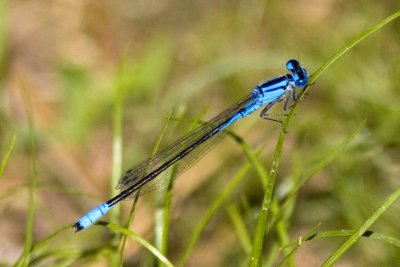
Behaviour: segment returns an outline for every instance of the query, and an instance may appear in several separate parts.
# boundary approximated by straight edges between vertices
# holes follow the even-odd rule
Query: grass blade
[[[350,236],[354,234],[355,234],[356,230],[338,230],[336,231],[327,231],[313,234],[308,237],[304,238],[304,241],[310,241],[310,240],[323,238],[330,237],[339,237]],[[370,231],[366,231],[360,236],[364,237],[373,238],[378,240],[382,240],[388,243],[398,247],[400,248],[400,239],[395,238],[390,236],[375,232]]]
[[[166,189],[161,189],[157,192],[156,197],[155,223],[154,227],[155,241],[155,246],[163,255],[167,255],[168,234],[170,218],[171,211],[172,197],[172,192],[173,184],[176,174],[177,165],[173,165],[171,173],[169,177],[165,177],[165,179],[169,179],[168,185]],[[159,147],[169,125],[169,123],[172,119],[173,113],[171,112],[168,117],[162,130],[158,140],[153,151],[154,154],[151,156],[154,156]],[[158,266],[163,266],[163,262],[159,260],[157,262]],[[181,113],[177,116],[180,117]]]
[[[1,181],[3,173],[4,173],[8,160],[15,145],[16,139],[16,135],[14,135],[9,146],[8,147],[3,156],[3,158],[0,164],[0,181]]]
[[[160,145],[165,134],[172,116],[172,112],[168,117],[162,129],[151,154],[151,157],[154,157]],[[138,193],[135,198],[131,208],[128,221],[125,228],[129,228],[132,222],[134,217],[134,213],[138,199],[140,194]],[[127,239],[127,238],[126,234],[122,239],[121,244],[121,249],[120,253],[121,265],[122,267],[123,259],[123,255]]]
[[[122,131],[123,109],[124,85],[126,61],[127,56],[125,52],[120,63],[116,82],[114,99],[113,104],[113,129],[112,152],[112,177],[110,185],[111,189],[111,194],[115,196],[118,192],[115,186],[122,175]],[[123,261],[124,243],[122,247],[119,254],[113,254],[110,258],[110,266],[121,266]],[[121,205],[120,207],[110,210],[110,222],[115,223],[119,221],[121,212]],[[110,242],[113,247],[117,248],[120,241],[121,237],[116,236],[112,236]]]
[[[126,236],[130,237],[136,241],[144,247],[150,252],[160,261],[165,265],[169,267],[173,267],[174,265],[158,250],[148,242],[138,235],[128,229],[114,224],[108,223],[105,225],[112,230],[120,233]]]
[[[346,242],[341,246],[326,260],[322,266],[331,266],[350,248],[356,243],[359,238],[363,236],[363,235],[382,214],[393,204],[400,198],[400,186],[393,194],[389,196],[385,202],[373,213],[371,217],[366,220],[364,224],[360,226],[360,228],[356,230]]]
[[[195,229],[184,252],[181,257],[179,261],[178,266],[185,266],[187,260],[189,256],[197,242],[201,234],[213,216],[216,212],[227,200],[239,183],[245,176],[245,174],[249,171],[252,164],[249,162],[242,166],[242,167],[233,178],[225,188],[214,201],[204,215],[200,220]],[[235,138],[241,142],[240,144],[244,144],[244,141],[238,137]],[[248,145],[242,145],[242,149],[247,149]],[[259,149],[258,153],[262,151]]]
[[[248,254],[251,252],[251,242],[249,234],[246,228],[245,223],[237,207],[233,204],[229,204],[227,208],[230,217],[234,225],[238,238],[245,253]]]
[[[336,52],[331,58],[316,71],[311,75],[310,80],[310,84],[314,83],[320,75],[336,61],[351,49],[363,40],[387,24],[394,20],[398,17],[400,16],[400,10],[396,12],[374,25],[370,28],[363,32],[351,41],[345,46],[341,49]]]

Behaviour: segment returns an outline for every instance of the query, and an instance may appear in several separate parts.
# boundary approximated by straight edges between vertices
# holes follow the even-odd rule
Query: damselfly
[[[90,211],[78,220],[74,225],[75,231],[80,231],[90,226],[111,209],[115,205],[121,201],[131,196],[144,186],[156,180],[158,176],[179,161],[179,165],[176,172],[176,177],[195,162],[209,150],[216,142],[222,138],[224,130],[238,120],[251,114],[260,108],[264,107],[260,115],[263,118],[270,119],[267,112],[272,106],[278,102],[285,101],[284,108],[286,110],[290,108],[289,103],[290,99],[297,100],[296,88],[302,89],[307,85],[308,79],[308,73],[300,64],[297,60],[292,59],[287,62],[286,67],[291,73],[264,82],[255,87],[249,96],[224,111],[208,122],[200,126],[165,149],[159,152],[154,156],[142,162],[136,166],[126,171],[119,181],[117,188],[121,190],[119,194]]]

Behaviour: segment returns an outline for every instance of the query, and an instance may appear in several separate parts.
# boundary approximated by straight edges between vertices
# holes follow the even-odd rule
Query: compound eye
[[[297,86],[301,87],[306,85],[308,81],[308,76],[307,72],[300,64],[297,60],[292,59],[288,61],[286,65],[287,68],[292,74],[293,79],[296,85]]]
[[[286,68],[291,72],[296,72],[296,68],[297,70],[300,66],[300,63],[296,60],[292,59],[288,61],[286,65]]]

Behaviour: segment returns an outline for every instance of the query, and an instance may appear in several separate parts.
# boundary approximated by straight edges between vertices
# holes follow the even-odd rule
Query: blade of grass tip
[[[353,235],[356,231],[357,230],[337,230],[335,231],[327,231],[318,233],[314,233],[314,234],[307,237],[303,238],[304,241],[310,241],[314,239],[318,239],[330,237],[342,237],[349,236]],[[400,248],[400,239],[390,236],[375,232],[369,231],[367,231],[362,234],[362,237],[366,237],[384,241],[392,245],[396,246]]]
[[[148,242],[138,235],[128,229],[114,224],[108,223],[105,225],[112,230],[120,233],[131,238],[136,241],[145,248],[151,253],[160,261],[165,265],[168,266],[173,267],[174,265],[158,250]]]
[[[287,247],[286,248],[284,247],[283,249],[287,249],[290,245],[292,248],[285,256],[282,260],[277,266],[284,266],[285,263],[289,263],[290,260],[293,259],[294,253],[298,250],[305,239],[304,240],[301,236],[296,242],[292,242],[292,244],[287,245]],[[313,228],[307,235],[306,233],[306,238],[315,234],[316,229],[321,225],[319,224]]]
[[[311,75],[309,80],[309,84],[313,84],[322,73],[323,72],[327,69],[336,61],[351,49],[363,40],[384,26],[400,16],[400,10],[396,11],[396,12],[382,20],[365,31],[360,34],[355,38],[348,43],[348,44],[338,51],[316,71]]]
[[[285,131],[282,131],[279,137],[273,158],[273,162],[268,183],[265,192],[257,223],[255,236],[253,244],[253,250],[249,265],[252,266],[259,266],[261,263],[261,255],[266,222],[272,197],[272,192],[277,170],[279,163],[283,144],[285,137]],[[400,16],[400,10],[399,10],[362,33],[337,52],[324,64],[315,72],[310,76],[309,83],[300,95],[300,99],[302,99],[309,89],[309,85],[315,83],[320,74],[333,64],[337,60],[347,52],[367,37],[398,17]],[[290,123],[297,108],[299,101],[297,101],[289,112],[284,124],[284,129],[288,129]]]
[[[34,126],[34,122],[32,105],[31,100],[28,94],[25,84],[21,80],[21,96],[23,100],[25,110],[28,121],[29,128],[30,146],[30,160],[28,182],[29,191],[27,219],[25,231],[24,250],[22,255],[15,265],[18,266],[28,266],[30,259],[29,255],[33,244],[33,237],[34,223],[36,211],[36,201],[35,196],[37,172],[37,143],[36,134]]]
[[[364,224],[360,226],[350,238],[345,241],[342,246],[341,246],[324,262],[322,266],[332,266],[335,262],[339,260],[342,255],[354,245],[357,241],[376,221],[387,209],[399,199],[400,195],[400,186],[393,194],[389,196],[385,202],[372,214],[372,216],[367,219]]]
[[[151,155],[152,159],[155,155],[160,145],[165,134],[172,117],[172,112],[171,112],[166,120],[158,138],[154,146]],[[128,221],[125,227],[129,229],[134,217],[134,213],[136,206],[137,200],[138,202],[139,193],[137,193],[134,202],[131,208]],[[127,238],[126,234],[122,239],[121,243],[120,260],[121,265],[123,262],[123,256],[127,239]]]
[[[5,170],[7,164],[12,151],[15,145],[16,141],[16,135],[14,135],[8,147],[3,156],[0,166],[0,181],[2,180],[3,174]]]
[[[125,81],[124,83],[126,68],[126,60],[128,56],[127,49],[126,49],[119,64],[116,83],[114,92],[115,92],[113,104],[113,129],[112,152],[112,176],[110,185],[111,189],[111,195],[117,195],[117,190],[115,187],[122,174],[122,131],[123,109],[124,87]],[[111,209],[109,217],[111,223],[117,223],[120,219],[121,209],[120,205],[117,209]],[[111,256],[110,261],[110,266],[119,266],[122,260],[121,255],[121,251],[118,256],[118,250],[116,250],[116,253]],[[113,247],[117,248],[120,241],[121,237],[116,236],[112,236],[110,242]]]
[[[193,250],[201,234],[204,230],[208,223],[216,212],[227,200],[239,183],[245,176],[245,175],[249,170],[252,165],[250,162],[246,162],[229,183],[213,202],[205,213],[202,217],[194,230],[192,235],[179,261],[177,266],[185,266],[188,258],[190,254]],[[256,154],[259,154],[263,149],[259,149]],[[245,142],[239,138],[236,139],[241,141],[239,142]]]
[[[306,94],[311,86],[309,85],[313,85],[320,75],[326,70],[335,62],[346,53],[355,46],[363,40],[371,35],[380,29],[400,16],[400,10],[387,17],[360,34],[349,42],[345,46],[340,49],[329,59],[323,64],[311,75],[309,79],[308,84],[300,94],[299,99],[303,99]],[[292,109],[294,112],[297,107],[297,103],[300,101],[297,101]],[[288,117],[287,120],[291,120]]]

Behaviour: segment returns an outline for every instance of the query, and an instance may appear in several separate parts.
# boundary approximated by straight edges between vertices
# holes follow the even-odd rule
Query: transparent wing
[[[208,122],[195,129],[185,136],[179,139],[163,150],[157,152],[155,156],[144,161],[132,168],[127,170],[123,176],[120,179],[116,188],[122,191],[139,182],[147,175],[163,166],[167,162],[181,155],[182,151],[189,147],[194,146],[203,137],[225,122],[225,121],[251,102],[251,97],[248,97],[229,108]],[[198,145],[187,155],[178,161],[175,165],[175,178],[181,174],[202,157],[223,138],[225,131],[221,131],[199,145]],[[159,175],[142,187],[140,192],[148,192],[168,184],[168,179],[164,179],[163,175]],[[165,170],[167,174],[173,165]]]

